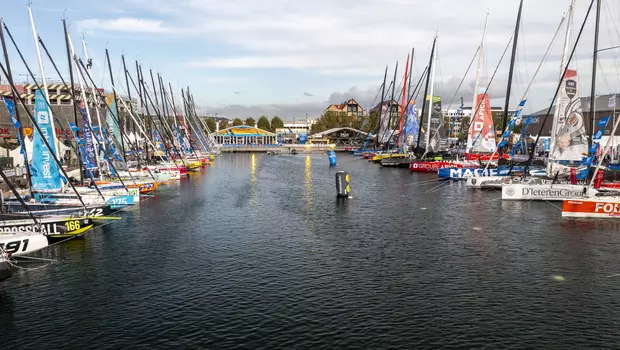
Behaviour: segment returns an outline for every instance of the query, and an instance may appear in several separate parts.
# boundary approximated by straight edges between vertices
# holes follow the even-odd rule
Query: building
[[[224,129],[217,132],[215,137],[216,143],[223,147],[258,147],[266,145],[274,145],[278,144],[276,134],[256,127],[243,125],[241,126],[235,126]]]
[[[340,104],[331,104],[326,108],[325,112],[331,112],[342,113],[349,117],[362,117],[364,112],[362,106],[354,99],[350,99]]]
[[[49,83],[48,87],[51,111],[55,118],[55,127],[56,135],[62,140],[67,140],[73,137],[68,125],[68,121],[75,123],[82,128],[82,119],[78,112],[77,119],[70,92],[70,86],[62,84]],[[17,145],[17,141],[16,136],[17,132],[10,120],[9,114],[5,106],[0,106],[0,139],[4,139],[4,143]],[[86,96],[92,121],[94,126],[98,126],[96,109],[104,122],[107,111],[107,107],[105,103],[105,96],[110,93],[98,88],[98,91],[103,95],[104,99],[98,99],[97,104],[89,88],[84,92]],[[33,117],[35,94],[37,89],[36,84],[19,84],[15,86],[29,113]],[[125,105],[130,106],[137,112],[137,101],[135,98],[130,101],[127,96],[119,96],[125,103],[120,102],[117,104],[119,112],[120,119],[126,121],[127,125],[131,125],[131,118],[127,112]],[[31,136],[33,131],[32,125],[27,112],[21,105],[19,101],[16,101],[16,109],[18,114],[26,136]],[[5,96],[12,96],[11,89],[9,85],[0,85],[0,95]],[[76,86],[76,92],[81,98],[81,90]],[[95,96],[100,95],[96,92]]]
[[[597,121],[601,118],[608,116],[612,116],[609,124],[604,132],[604,136],[610,136],[613,125],[620,111],[620,96],[617,94],[605,94],[597,97],[595,101],[595,120]],[[541,137],[547,137],[551,136],[551,132],[553,121],[553,116],[555,112],[555,106],[550,109],[544,109],[533,113],[534,119],[527,130],[532,130],[527,134],[536,135],[540,132]],[[586,131],[589,132],[591,127],[590,97],[581,97],[581,106],[585,124],[586,124]],[[620,130],[617,130],[615,136],[620,136]],[[546,122],[544,118],[548,115]]]

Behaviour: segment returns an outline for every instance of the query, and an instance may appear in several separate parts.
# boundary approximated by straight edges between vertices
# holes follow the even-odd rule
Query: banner
[[[97,168],[97,164],[96,160],[95,149],[92,132],[89,126],[89,120],[85,103],[82,100],[79,105],[82,116],[84,149],[85,148],[83,157],[85,162],[86,169],[93,169]]]
[[[558,104],[557,103],[552,131],[552,135],[550,155],[550,159],[557,162],[568,161],[580,161],[588,151],[588,144],[578,85],[576,70],[567,70],[561,85]]]
[[[53,158],[56,153],[54,142],[54,132],[51,119],[51,115],[42,90],[36,90],[35,99],[35,123],[39,126],[41,133],[35,130],[33,140],[33,151],[31,164],[32,186],[33,190],[56,190],[62,188],[62,181],[60,176],[59,169]],[[43,137],[52,148],[51,150],[45,145]]]
[[[106,104],[108,105],[109,109],[106,114],[106,123],[108,126],[115,141],[118,145],[122,145],[122,137],[119,126],[119,119],[116,112],[116,102],[113,94],[108,94],[106,97]]]
[[[7,109],[9,113],[10,119],[14,126],[17,130],[16,136],[19,144],[20,150],[20,154],[24,155],[26,165],[28,161],[25,149],[25,145],[20,135],[19,128],[20,130],[21,125],[16,118],[15,113],[15,104],[13,100],[6,97],[3,97],[4,102]]]
[[[415,103],[407,105],[406,116],[406,120],[405,125],[403,129],[404,133],[404,142],[407,147],[415,146],[418,137],[419,131],[419,123],[417,115],[416,107]]]
[[[486,93],[478,93],[477,98],[476,105],[472,107],[475,114],[472,119],[467,141],[467,152],[490,153],[494,152],[496,147],[495,138],[495,134],[492,116],[489,95]]]

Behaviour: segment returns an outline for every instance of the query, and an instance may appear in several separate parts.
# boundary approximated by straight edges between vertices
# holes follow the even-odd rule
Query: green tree
[[[228,128],[228,121],[226,120],[221,120],[219,123],[219,130],[222,130]]]
[[[259,128],[265,130],[270,130],[271,128],[271,124],[266,116],[261,116],[258,121],[257,126]]]
[[[209,132],[215,132],[216,128],[216,120],[210,117],[206,119],[206,125],[209,130]]]
[[[245,122],[245,125],[248,126],[255,126],[256,122],[253,118],[249,117],[248,117]]]
[[[284,124],[282,120],[277,116],[274,116],[271,121],[271,131],[274,132],[278,128],[284,128]]]
[[[239,118],[235,118],[232,125],[234,126],[238,126],[243,125],[243,121]]]
[[[376,133],[377,131],[378,125],[379,123],[380,113],[378,110],[370,113],[368,117],[368,120],[362,131],[367,132],[371,132]]]

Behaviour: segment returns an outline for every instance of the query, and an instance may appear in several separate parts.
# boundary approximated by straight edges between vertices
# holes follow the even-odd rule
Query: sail
[[[476,104],[471,108],[475,114],[472,118],[471,126],[469,130],[467,141],[467,152],[484,153],[490,153],[494,152],[496,147],[495,134],[491,110],[489,95],[486,93],[478,93]]]
[[[441,96],[433,96],[432,105],[432,110],[431,114],[430,127],[431,136],[427,150],[433,152],[438,152],[447,151],[448,148],[444,122],[443,117],[441,101]],[[427,101],[429,98],[427,95]]]
[[[404,141],[407,148],[414,146],[417,140],[420,127],[417,115],[415,103],[407,105],[406,116],[406,121],[403,130],[404,131],[403,136]]]
[[[114,94],[108,94],[106,97],[106,103],[109,108],[106,115],[106,123],[114,138],[114,140],[118,145],[122,145],[121,139],[122,137],[119,127],[119,120],[116,114],[116,102],[114,98]]]
[[[44,94],[41,90],[37,90],[35,96],[35,120],[41,131],[42,135],[39,132],[35,132],[33,138],[33,153],[31,162],[32,190],[58,190],[62,188],[62,182],[58,166],[52,157],[57,153],[54,146],[54,131],[51,122],[51,114],[45,99]],[[42,137],[45,137],[45,139],[52,148],[51,150],[46,146]]]
[[[588,155],[588,142],[582,109],[577,77],[577,71],[568,69],[562,81],[552,127],[549,159],[548,174],[554,174],[558,171],[553,168],[553,164],[558,163],[564,166],[579,166],[584,156]]]
[[[387,140],[389,136],[389,120],[390,114],[388,110],[388,103],[386,102],[381,106],[380,113],[380,123],[379,121],[380,126],[377,137],[379,137],[377,139],[379,143],[385,143]]]

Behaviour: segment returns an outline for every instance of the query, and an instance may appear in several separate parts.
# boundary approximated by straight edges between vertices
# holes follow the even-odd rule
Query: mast
[[[375,146],[379,145],[379,141],[382,119],[382,109],[383,107],[385,90],[388,66],[386,66],[385,70],[383,83],[382,86],[381,98],[381,102],[379,106],[379,117],[377,131],[375,141]]]
[[[101,138],[104,139],[102,129],[103,125],[101,121],[99,110],[99,105],[98,94],[95,94],[95,88],[94,83],[92,88],[91,86],[91,96],[95,105],[95,112],[97,119],[98,124]],[[84,36],[83,34],[82,39],[82,43],[85,57],[86,61],[86,70],[89,76],[91,74],[92,70],[92,59],[90,59],[88,54],[87,47]],[[105,142],[103,144],[104,150],[106,147]],[[86,85],[89,85],[86,80]],[[97,160],[98,164],[99,166],[99,160]],[[95,153],[98,154],[98,151]],[[124,153],[124,148],[123,151]]]
[[[431,65],[430,72],[431,73],[430,80],[430,94],[429,99],[428,118],[427,125],[426,142],[425,153],[427,153],[429,149],[430,144],[431,130],[431,119],[433,108],[433,100],[435,68],[436,59],[435,52],[436,46],[434,43],[433,49]],[[437,39],[437,35],[435,41],[435,43]]]
[[[488,24],[488,20],[489,14],[487,13],[485,21],[485,24],[481,41],[478,59],[478,63],[476,71],[476,78],[475,82],[473,98],[472,107],[472,121],[476,117],[477,105],[477,101],[478,91],[480,83],[480,78],[482,73],[482,69],[484,65],[484,45],[485,43]]]
[[[418,132],[418,137],[416,143],[416,149],[419,148],[421,137],[421,130],[424,120],[424,113],[427,106],[426,103],[426,98],[428,91],[430,79],[431,71],[433,64],[435,48],[437,37],[434,37],[433,44],[431,50],[431,55],[429,60],[428,69],[425,86],[421,116],[419,124],[420,126],[420,132]],[[426,132],[430,132],[428,129]]]
[[[89,106],[85,91],[84,84],[85,83],[82,78],[78,65],[76,61],[77,59],[70,35],[67,36],[70,48],[75,66],[77,72],[78,80],[80,87],[81,96],[84,103],[87,117],[87,123],[92,125],[92,119],[90,113],[90,106]],[[94,150],[96,162],[93,166],[99,167],[99,154],[98,150]],[[90,136],[93,138],[93,143],[97,142],[94,134]],[[83,125],[84,128],[91,127],[87,125]],[[95,110],[97,110],[98,106],[95,106]],[[99,173],[100,177],[102,175],[100,171]],[[94,101],[96,101],[95,97],[93,96]]]
[[[516,57],[516,53],[518,40],[521,17],[523,4],[523,0],[520,1],[520,2],[515,29],[511,59],[508,79],[506,96],[505,101],[504,112],[502,126],[502,133],[505,131],[507,123],[508,111],[510,99],[511,88],[513,75],[513,71]]]
[[[393,80],[392,83],[392,89],[391,98],[388,104],[388,108],[387,109],[389,118],[388,120],[388,124],[386,130],[386,134],[389,132],[392,127],[392,115],[393,117],[392,109],[392,105],[394,101],[396,79],[398,68],[398,62],[396,62],[396,63]],[[384,148],[389,150],[389,142],[393,132],[394,131],[390,132],[390,136],[386,141]]]
[[[123,136],[125,123],[121,121],[121,117],[119,112],[118,103],[118,96],[117,96],[112,72],[111,63],[109,56],[109,52],[106,47],[105,52],[107,61],[111,84],[113,88],[113,95],[115,103],[117,122],[119,126],[120,137],[121,141],[121,146],[122,156],[125,163],[126,161],[126,156],[124,143]],[[104,127],[101,124],[100,127]],[[123,63],[124,65],[124,58]],[[129,86],[128,89],[129,91]]]
[[[595,111],[596,97],[595,93],[596,87],[597,60],[598,56],[598,47],[600,16],[601,4],[601,0],[597,0],[596,18],[595,27],[594,47],[593,52],[592,84],[591,89],[591,94],[590,113],[591,123],[589,123],[588,128],[590,129],[588,133],[589,135],[588,142],[589,148],[592,144],[592,140],[596,124]]]
[[[19,108],[15,108],[15,116],[20,126],[18,129],[19,137],[21,138],[23,145],[21,145],[24,149],[24,154],[25,166],[27,175],[27,179],[29,186],[29,191],[32,198],[32,184],[30,168],[27,155],[27,152],[25,148],[25,142],[23,130],[23,126],[20,119]],[[4,58],[8,75],[7,74],[7,79],[10,85],[14,85],[8,53],[5,40],[3,27],[4,23],[3,19],[0,19],[0,39],[4,55]],[[11,94],[15,103],[18,99],[11,90]],[[8,184],[10,182],[5,182]]]
[[[35,42],[35,46],[38,60],[39,69],[41,74],[44,90],[45,96],[48,106],[51,105],[49,98],[48,89],[44,67],[42,61],[35,23],[34,21],[30,4],[28,4],[27,7],[29,15],[31,26],[33,33],[33,37]],[[54,124],[53,112],[51,108],[49,108],[50,118],[50,124],[53,131],[52,138],[52,144],[53,146],[52,151],[56,154],[58,154],[58,149],[55,140],[57,142],[56,131]]]
[[[126,81],[127,91],[130,104],[130,109],[132,113],[133,111],[133,107],[131,94],[131,90],[129,84],[129,80],[128,80],[126,64],[124,54],[121,55],[123,67],[125,79]],[[135,124],[130,121],[131,127],[132,125],[132,130],[134,134],[136,133],[135,126]]]
[[[406,63],[405,77],[404,77],[402,93],[401,100],[400,119],[399,124],[399,132],[398,136],[397,147],[400,149],[402,141],[401,135],[404,124],[403,119],[405,112],[405,104],[407,103],[408,83],[410,86],[411,80],[411,75],[409,71],[410,59],[411,61],[411,66],[413,63],[413,49],[412,54],[408,55],[408,59]]]
[[[71,86],[69,87],[72,96],[75,96],[75,85],[74,81],[73,68],[71,56],[71,51],[69,45],[69,37],[65,17],[62,20],[65,39],[65,43],[68,63],[70,82]],[[74,122],[77,127],[78,125],[78,117],[76,101],[74,99],[73,106]],[[76,150],[76,155],[77,159],[81,160],[81,153],[78,146]],[[80,183],[83,183],[83,171],[80,171]],[[79,130],[75,131],[75,136],[79,137]],[[79,164],[83,164],[80,160]]]

